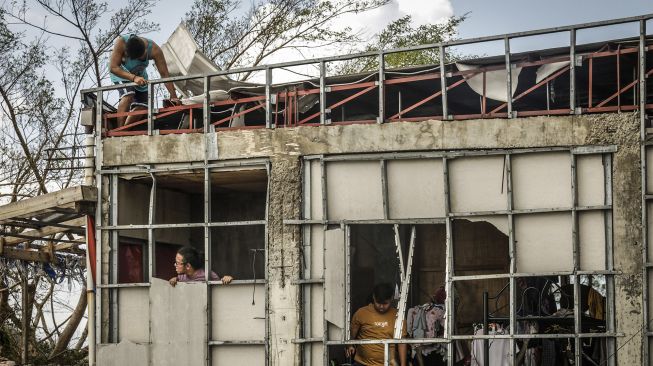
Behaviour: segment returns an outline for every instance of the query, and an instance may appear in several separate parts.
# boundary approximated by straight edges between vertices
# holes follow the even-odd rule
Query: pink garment
[[[425,313],[426,321],[427,326],[426,337],[433,338],[444,335],[443,334],[445,322],[445,312],[443,307],[434,306]]]
[[[442,306],[434,306],[430,304],[425,304],[408,309],[407,318],[407,330],[412,337],[427,338],[435,338],[443,334],[446,313]],[[422,315],[422,311],[423,311],[424,320],[420,322],[416,317]],[[418,332],[416,328],[420,328]]]
[[[183,274],[178,274],[177,277],[177,281],[180,282],[185,282],[204,281],[205,279],[205,273],[204,269],[199,269],[194,272],[194,273],[192,277],[187,276],[189,275]],[[215,272],[211,271],[211,276],[210,280],[219,280],[218,276]]]
[[[406,318],[407,330],[412,338],[434,338],[443,336],[446,314],[443,305],[424,304],[410,308],[407,313],[407,320]],[[427,356],[432,352],[436,352],[442,356],[443,360],[446,360],[447,354],[447,345],[439,343],[425,344],[413,349],[412,352],[414,358],[416,349],[421,350],[422,355]]]

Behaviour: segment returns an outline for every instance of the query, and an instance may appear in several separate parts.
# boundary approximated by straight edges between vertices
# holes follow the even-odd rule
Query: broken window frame
[[[108,260],[108,271],[98,271],[96,281],[96,332],[99,336],[100,343],[119,343],[118,294],[122,288],[150,288],[154,272],[154,253],[156,246],[155,229],[167,229],[199,227],[204,228],[204,268],[211,268],[211,228],[222,226],[260,225],[264,227],[264,242],[263,255],[265,266],[263,278],[254,280],[233,280],[228,286],[264,285],[265,301],[264,338],[256,341],[218,340],[212,338],[211,315],[211,291],[216,286],[223,286],[222,281],[210,281],[210,271],[206,271],[207,297],[207,337],[206,350],[209,364],[211,364],[212,348],[224,345],[251,346],[264,346],[265,364],[269,364],[269,320],[268,316],[269,300],[267,255],[268,251],[268,219],[270,168],[270,162],[266,159],[249,159],[220,162],[180,163],[142,166],[144,165],[115,167],[97,171],[98,177],[98,201],[96,217],[104,218],[107,225],[96,225],[97,241],[104,247],[109,246],[109,258],[105,259],[100,249],[96,258],[97,268],[102,268],[103,261]],[[245,169],[263,169],[266,174],[265,217],[259,220],[245,221],[212,221],[210,216],[211,198],[211,174],[220,171],[234,171]],[[156,208],[156,175],[177,172],[203,170],[204,178],[203,206],[204,220],[200,223],[155,224],[154,219]],[[136,225],[118,225],[118,182],[121,176],[129,174],[149,174],[154,181],[151,187],[148,211],[148,223]],[[143,270],[147,273],[146,280],[142,283],[117,283],[118,261],[118,251],[113,249],[117,244],[120,230],[148,230],[146,261],[148,267]],[[102,310],[109,314],[109,322],[102,324]],[[104,189],[107,193],[108,205],[103,206],[104,198],[101,193]],[[95,162],[101,162],[101,148]]]
[[[313,357],[313,344],[322,344],[323,364],[327,366],[329,359],[329,346],[365,344],[384,344],[387,364],[388,345],[400,343],[421,344],[441,342],[450,344],[457,340],[508,338],[514,356],[518,339],[535,338],[573,338],[577,344],[584,338],[602,337],[607,340],[608,365],[615,364],[616,337],[620,335],[615,329],[615,277],[619,273],[614,270],[612,232],[612,153],[616,151],[616,146],[587,146],[581,147],[540,148],[503,150],[408,153],[393,153],[305,156],[303,162],[303,220],[284,220],[285,224],[302,225],[303,253],[302,277],[293,283],[301,287],[301,337],[293,341],[302,346],[302,363],[309,366]],[[446,308],[453,309],[452,288],[456,282],[494,278],[506,278],[510,285],[510,333],[506,335],[493,335],[481,336],[452,334],[456,316],[453,311],[447,314],[444,339],[419,339],[349,340],[350,273],[349,250],[349,226],[359,224],[402,224],[413,225],[443,222],[446,226],[446,289],[447,293]],[[581,322],[580,301],[574,302],[574,333],[556,335],[516,334],[516,278],[521,277],[531,277],[548,275],[573,277],[575,300],[580,296],[580,277],[588,275],[604,275],[606,282],[606,333],[581,333]],[[323,300],[326,296],[324,271],[319,279],[311,276],[311,261],[312,255],[311,230],[321,230],[325,232],[330,225],[339,225],[345,234],[345,248],[347,260],[345,264],[346,286],[345,305],[346,312],[345,327],[340,340],[329,340],[327,319],[323,317],[323,337],[311,337],[311,314],[310,293],[315,285],[322,284]],[[445,215],[441,217],[412,219],[389,219],[386,161],[398,159],[422,159],[437,158],[442,159],[443,167],[445,203]],[[516,215],[540,214],[544,212],[562,212],[571,214],[572,226],[573,270],[569,271],[526,273],[517,272],[515,249],[514,219]],[[510,273],[500,274],[455,276],[453,269],[453,246],[455,241],[452,228],[454,219],[484,215],[499,215],[507,217],[509,228]],[[567,152],[570,156],[572,207],[537,209],[515,209],[513,205],[511,157],[518,154],[539,153],[545,152]],[[331,161],[378,161],[381,165],[383,219],[353,220],[332,220],[328,218],[326,164]],[[447,161],[459,157],[485,155],[503,155],[505,160],[505,171],[507,182],[507,210],[484,212],[450,212],[450,194]],[[579,212],[603,212],[605,239],[605,270],[580,270]],[[602,155],[604,204],[595,206],[578,206],[578,183],[576,159],[580,155]],[[312,201],[312,180],[317,174],[311,171],[317,166],[311,161],[318,161],[321,192],[321,212],[313,218]],[[575,346],[574,358],[578,365],[583,357],[580,348]],[[448,364],[453,366],[454,346],[448,348]],[[327,266],[323,256],[322,265]]]

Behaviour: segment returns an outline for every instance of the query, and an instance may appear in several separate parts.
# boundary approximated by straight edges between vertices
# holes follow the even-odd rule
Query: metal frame
[[[326,366],[329,345],[382,344],[387,348],[389,344],[402,343],[418,344],[433,343],[451,343],[456,340],[485,339],[509,339],[515,357],[516,341],[522,339],[569,338],[580,344],[582,339],[595,337],[607,339],[608,355],[613,356],[616,351],[616,338],[625,335],[616,332],[614,305],[614,277],[621,273],[614,270],[612,240],[612,153],[616,151],[614,146],[587,146],[575,148],[540,148],[507,150],[503,149],[480,151],[427,152],[360,154],[324,156],[305,156],[303,163],[304,188],[303,220],[284,220],[285,224],[302,225],[306,234],[310,236],[310,230],[318,230],[321,224],[325,230],[327,225],[339,224],[348,227],[358,224],[405,224],[412,225],[428,223],[444,224],[446,229],[446,254],[445,273],[447,294],[447,309],[453,309],[455,283],[461,281],[506,278],[510,283],[510,333],[503,335],[458,335],[454,333],[455,312],[447,313],[444,338],[422,339],[350,340],[347,336],[344,341],[329,340],[325,321],[325,335],[321,338],[298,338],[292,341],[302,345],[304,365],[310,363],[310,343],[321,342],[324,346],[324,361]],[[331,161],[378,161],[383,167],[388,160],[423,159],[429,158],[442,159],[445,201],[445,216],[428,219],[410,219],[394,220],[389,217],[389,209],[384,206],[384,220],[330,220],[327,215],[326,184],[326,164]],[[575,298],[574,334],[517,334],[516,325],[516,278],[532,276],[568,276],[573,278]],[[514,216],[536,214],[547,212],[569,212],[572,220],[573,269],[569,271],[526,273],[517,272],[516,255],[517,245],[515,239]],[[544,152],[567,152],[570,156],[572,207],[551,208],[532,210],[516,210],[513,202],[512,155],[539,153]],[[488,215],[508,217],[509,237],[510,273],[481,275],[455,275],[453,251],[455,240],[453,236],[453,221],[459,217],[482,216]],[[451,213],[450,202],[448,160],[462,157],[503,155],[505,159],[505,175],[507,190],[507,211]],[[606,270],[585,271],[580,266],[578,216],[580,212],[603,212],[606,243]],[[606,279],[606,333],[582,333],[579,296],[581,275],[603,275]],[[599,155],[603,157],[604,190],[604,205],[584,207],[578,205],[577,193],[576,158],[580,155]],[[311,161],[319,161],[321,172],[321,184],[324,215],[321,219],[311,218],[311,190],[315,185],[311,185]],[[302,278],[294,283],[302,287],[302,294],[309,292],[314,284],[324,282],[319,278],[311,278],[310,271],[302,271]],[[310,317],[310,295],[302,301],[302,327],[305,337],[311,333],[307,331],[307,321]],[[454,349],[452,345],[448,349],[449,365],[453,365]],[[577,346],[574,357],[577,362],[583,357]],[[350,286],[350,272],[347,267],[346,284]],[[385,201],[387,187],[384,187],[380,200]],[[304,254],[310,249],[310,243],[304,242]],[[615,358],[611,356],[608,360],[609,365],[615,364]],[[350,302],[350,296],[346,295],[346,307]],[[402,300],[406,296],[402,286]],[[381,180],[388,179],[382,173]],[[348,239],[345,247],[349,247]]]
[[[638,22],[643,23],[653,18],[653,13],[639,16],[536,30],[395,49],[289,62],[214,72],[209,74],[174,77],[155,80],[149,82],[148,110],[122,113],[98,114],[106,127],[106,118],[131,115],[140,115],[146,117],[137,122],[105,132],[105,136],[114,136],[166,134],[201,132],[207,129],[195,128],[161,130],[154,125],[157,119],[173,114],[192,114],[193,109],[215,106],[231,106],[235,108],[238,104],[253,103],[251,107],[215,121],[205,116],[204,121],[217,127],[236,118],[263,108],[265,117],[261,125],[240,127],[240,129],[271,128],[285,126],[333,124],[327,116],[335,107],[342,106],[378,87],[378,115],[376,120],[338,122],[334,124],[369,123],[383,123],[387,121],[417,121],[431,119],[456,119],[514,117],[517,111],[520,116],[577,114],[588,112],[606,112],[638,109],[637,105],[622,106],[620,96],[635,86],[636,80],[622,88],[618,86],[616,93],[594,106],[591,100],[586,108],[577,105],[576,97],[578,88],[576,81],[576,33],[580,30],[612,25]],[[479,73],[502,68],[506,70],[507,102],[487,113],[484,94],[480,113],[449,116],[447,91],[465,81],[463,77],[471,72],[446,73],[445,53],[447,47],[503,40],[505,48],[505,65],[487,66],[470,73]],[[206,87],[204,102],[191,105],[160,108],[156,108],[152,91],[161,83],[213,77],[255,71],[265,71],[265,83],[261,86],[264,95],[210,102]],[[569,59],[570,95],[569,108],[557,109],[515,111],[512,103],[542,86],[566,72],[562,71],[513,98],[512,93],[511,68],[517,67],[535,66]],[[568,56],[553,57],[547,60],[535,62],[511,62],[510,39],[533,36],[560,32],[570,32]],[[384,57],[390,54],[435,49],[440,51],[439,73],[386,79],[393,72],[385,70]],[[386,101],[385,85],[404,83],[440,78],[440,91],[425,98],[399,113],[387,118],[385,109]],[[378,70],[370,74],[377,81],[357,82],[349,84],[327,85],[325,63],[372,57],[378,58]],[[297,85],[273,84],[272,72],[277,69],[313,64],[319,64],[320,74],[315,88],[297,91]],[[442,116],[406,117],[407,112],[437,97],[441,97]],[[298,96],[319,94],[319,111],[309,116],[301,116],[298,109]],[[621,54],[637,52],[636,48],[618,49],[614,51],[599,51],[583,55],[591,70],[594,58],[616,56],[619,64]],[[352,89],[362,89],[353,95],[345,97],[329,106],[326,105],[326,93]],[[83,90],[82,94],[113,90],[121,86],[109,86]],[[272,111],[273,105],[276,110],[283,99],[287,109],[282,112]],[[147,123],[147,131],[133,131],[129,129]],[[272,93],[272,86],[285,87],[285,91]],[[458,77],[456,82],[448,86],[446,78]],[[638,108],[653,109],[653,104],[644,104]],[[617,106],[605,105],[617,97]],[[276,120],[281,112],[286,118],[280,123]],[[644,37],[644,49],[650,52],[653,46],[646,46]],[[592,85],[590,77],[589,94],[592,94]],[[620,71],[616,70],[620,84]],[[505,107],[507,112],[498,112]],[[646,74],[651,75],[653,70],[649,70]],[[319,117],[315,123],[311,121]]]
[[[649,359],[651,351],[650,344],[653,334],[651,330],[651,326],[649,306],[650,305],[649,290],[652,285],[649,281],[649,276],[653,268],[653,264],[649,262],[648,258],[650,254],[648,235],[651,229],[648,224],[648,209],[649,205],[653,204],[652,197],[647,190],[648,182],[647,172],[649,168],[649,164],[647,156],[647,150],[650,149],[649,136],[647,129],[646,99],[647,79],[652,73],[646,71],[646,54],[648,49],[646,45],[647,28],[646,19],[641,19],[639,23],[638,68],[638,77],[637,84],[639,84],[639,97],[638,106],[640,122],[640,150],[641,172],[641,204],[642,230],[641,234],[642,246],[642,312],[643,316],[642,321],[642,365],[650,365]]]
[[[213,162],[209,160],[210,153],[208,146],[205,151],[205,160],[200,164],[188,164],[182,163],[146,166],[127,166],[104,170],[96,170],[98,186],[98,201],[102,202],[102,194],[103,178],[109,180],[109,206],[106,213],[101,204],[97,205],[97,217],[107,217],[109,221],[103,220],[96,225],[97,237],[108,239],[111,247],[110,270],[108,274],[110,282],[102,281],[102,271],[98,271],[97,287],[103,290],[98,292],[96,305],[98,322],[96,327],[98,334],[106,330],[101,322],[102,316],[102,294],[108,294],[110,307],[107,311],[109,315],[109,338],[102,338],[98,343],[115,343],[119,341],[118,317],[118,291],[122,288],[149,287],[154,275],[155,231],[161,229],[204,228],[205,268],[211,268],[211,228],[220,227],[251,226],[265,226],[264,246],[265,278],[260,280],[234,280],[231,285],[248,285],[265,284],[265,328],[264,339],[255,341],[213,340],[211,332],[212,319],[211,292],[214,287],[222,285],[221,281],[209,281],[210,272],[206,271],[207,279],[207,321],[205,331],[207,335],[207,353],[206,364],[211,365],[211,348],[223,345],[264,345],[266,364],[269,364],[269,325],[268,314],[269,310],[268,281],[268,219],[270,163],[267,159],[254,159],[245,162],[237,161]],[[211,184],[210,175],[216,172],[239,170],[244,167],[265,170],[268,181],[265,206],[265,217],[260,220],[217,222],[211,221]],[[174,172],[196,171],[201,169],[203,173],[204,198],[203,223],[158,224],[154,222],[156,187],[156,175]],[[118,225],[118,180],[121,175],[138,173],[151,176],[153,182],[150,192],[150,201],[148,209],[148,223],[140,225]],[[148,264],[148,274],[147,281],[142,283],[117,283],[118,261],[118,232],[123,230],[147,230],[148,234],[147,248]],[[102,147],[100,142],[96,159],[97,166],[101,166],[101,151]],[[102,257],[100,249],[97,256],[97,266],[101,269]],[[207,133],[206,140],[210,139],[211,135]],[[97,134],[95,139],[101,138]]]

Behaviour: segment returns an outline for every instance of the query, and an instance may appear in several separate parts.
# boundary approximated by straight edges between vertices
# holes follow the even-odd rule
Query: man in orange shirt
[[[395,322],[397,315],[397,310],[391,305],[394,289],[390,284],[384,283],[375,286],[373,290],[373,302],[357,310],[354,315],[351,322],[351,339],[393,339]],[[355,347],[351,346],[346,349],[346,353],[347,357],[354,355],[354,365],[375,366],[384,366],[384,346],[381,344],[365,344]],[[407,350],[407,344],[398,344],[399,361],[401,366],[406,366]],[[389,355],[391,364],[395,366],[394,357],[394,352],[395,346],[391,345]],[[402,337],[406,336],[406,326],[404,321],[402,332]]]

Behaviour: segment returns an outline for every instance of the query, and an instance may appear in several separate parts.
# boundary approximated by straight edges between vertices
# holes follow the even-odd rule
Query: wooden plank
[[[35,239],[21,238],[9,238],[5,239],[5,246],[14,246],[21,243],[42,238],[46,236],[69,231],[71,229],[60,227],[49,226],[40,229],[27,231],[20,233],[21,235],[26,236],[32,237]],[[73,226],[86,226],[86,217],[81,217],[72,220],[66,221],[60,224],[66,225]]]
[[[32,217],[55,210],[59,207],[78,209],[87,209],[86,205],[77,205],[77,203],[84,203],[91,204],[97,202],[97,188],[89,186],[76,186],[39,196],[8,204],[0,207],[0,224],[15,218],[25,218]]]
[[[43,250],[25,249],[21,249],[5,247],[0,257],[6,257],[4,258],[19,260],[35,262],[41,262],[52,263],[54,256],[47,252],[47,247],[42,247]],[[83,251],[69,251],[68,253],[83,257],[84,255]],[[80,261],[79,264],[82,268],[85,267],[85,261]],[[69,244],[66,245],[72,245],[72,247],[65,249],[76,249],[75,245]],[[56,246],[55,248],[54,252],[56,252]]]
[[[62,251],[67,249],[76,248],[80,245],[85,244],[87,243],[84,241],[79,241],[75,243],[61,243],[54,245],[53,250],[56,251]]]
[[[10,259],[15,259],[27,261],[40,262],[50,262],[50,255],[46,252],[44,252],[33,250],[20,249],[5,247],[3,251],[2,256]]]

